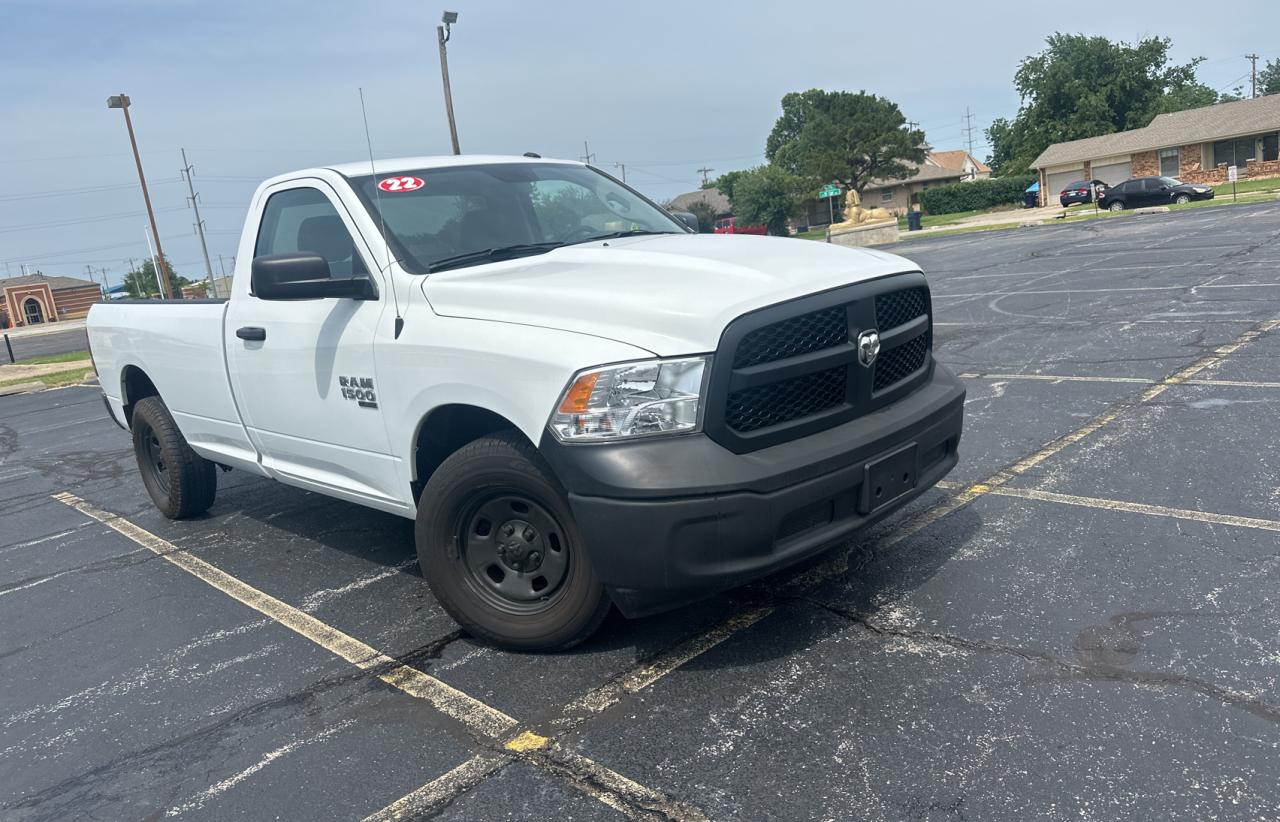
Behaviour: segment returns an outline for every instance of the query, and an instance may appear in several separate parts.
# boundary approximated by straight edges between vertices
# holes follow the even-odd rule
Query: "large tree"
[[[913,164],[923,162],[926,153],[923,131],[910,129],[899,107],[888,99],[871,94],[813,89],[788,94],[782,98],[782,113],[767,140],[766,157],[772,164],[794,176],[806,178],[813,183],[840,181],[861,192],[871,180],[907,177],[915,172]]]
[[[1258,73],[1258,94],[1265,95],[1280,94],[1280,58],[1267,61]]]
[[[1206,89],[1196,82],[1195,71],[1201,57],[1179,65],[1170,63],[1168,38],[1146,38],[1134,44],[1116,43],[1101,37],[1056,33],[1047,38],[1045,51],[1022,60],[1013,80],[1023,103],[1013,121],[998,120],[986,131],[994,159],[1003,174],[1024,172],[1039,153],[1051,144],[1144,127],[1159,113],[1216,102],[1207,98]]]
[[[728,196],[730,201],[736,225],[765,225],[770,234],[785,237],[788,233],[787,220],[798,213],[804,196],[811,196],[815,193],[809,182],[774,165],[764,165],[747,171],[735,172]]]
[[[159,282],[152,261],[148,258],[139,266],[125,275],[123,282],[130,297],[137,299],[146,298],[159,294]],[[185,285],[190,285],[192,281],[180,276],[175,272],[171,263],[166,256],[165,261],[165,267],[169,274],[170,292],[176,298],[181,296],[181,288]]]

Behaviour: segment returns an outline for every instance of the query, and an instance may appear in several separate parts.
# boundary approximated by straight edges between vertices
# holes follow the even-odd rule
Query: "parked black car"
[[[1130,179],[1106,190],[1098,202],[1101,208],[1118,211],[1128,208],[1176,203],[1181,204],[1195,200],[1212,199],[1215,193],[1213,188],[1206,185],[1184,183],[1172,177],[1151,176]]]
[[[1099,198],[1107,186],[1103,181],[1095,179],[1091,181],[1083,180],[1070,183],[1060,192],[1060,203],[1064,208],[1076,203],[1092,203],[1091,188],[1098,193]]]

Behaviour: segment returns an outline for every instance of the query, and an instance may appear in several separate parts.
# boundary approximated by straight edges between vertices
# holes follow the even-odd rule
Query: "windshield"
[[[391,247],[407,271],[424,275],[434,268],[472,265],[504,258],[483,253],[514,248],[525,254],[545,252],[559,246],[630,233],[687,233],[687,229],[645,198],[600,172],[584,166],[547,163],[506,163],[424,169],[385,175],[371,176],[352,178],[351,184],[377,222],[380,212]]]
[[[1183,184],[1180,180],[1170,177],[1160,177],[1159,179],[1163,185],[1171,186],[1178,186]]]

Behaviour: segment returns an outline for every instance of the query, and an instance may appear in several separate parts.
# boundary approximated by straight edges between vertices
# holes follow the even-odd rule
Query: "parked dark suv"
[[[1064,208],[1074,204],[1092,202],[1090,188],[1097,192],[1097,196],[1101,197],[1107,186],[1102,180],[1095,180],[1090,181],[1082,180],[1069,183],[1060,193],[1060,203]]]
[[[1176,203],[1181,204],[1195,200],[1210,199],[1214,198],[1214,189],[1206,185],[1198,185],[1187,184],[1171,177],[1150,176],[1130,179],[1106,190],[1099,200],[1099,207],[1114,211],[1119,211],[1128,208]]]

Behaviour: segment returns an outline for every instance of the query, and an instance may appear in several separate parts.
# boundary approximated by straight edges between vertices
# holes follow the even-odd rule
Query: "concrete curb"
[[[46,389],[45,383],[38,381],[32,381],[30,382],[20,383],[4,387],[0,387],[0,396],[4,396],[29,393]]]
[[[1134,209],[1133,213],[1137,215],[1170,213],[1170,208],[1166,206],[1156,206],[1152,207],[1146,207]]]

